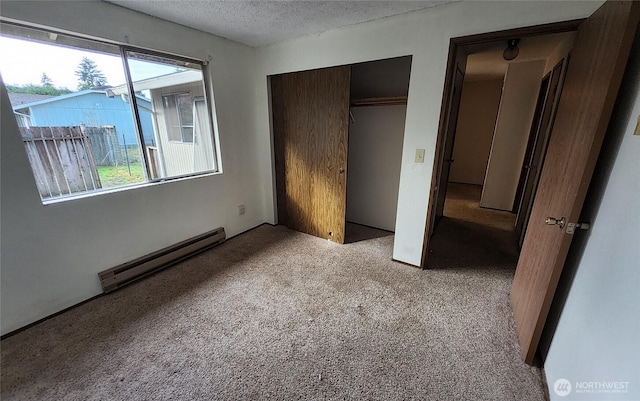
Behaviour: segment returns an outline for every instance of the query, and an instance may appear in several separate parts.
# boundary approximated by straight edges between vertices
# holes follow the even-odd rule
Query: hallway
[[[444,216],[438,225],[431,240],[430,251],[427,264],[428,268],[434,268],[497,267],[515,270],[518,258],[518,251],[513,226],[515,215],[509,212],[480,208],[479,203],[482,187],[473,185],[449,183],[447,190],[447,197],[445,205]]]

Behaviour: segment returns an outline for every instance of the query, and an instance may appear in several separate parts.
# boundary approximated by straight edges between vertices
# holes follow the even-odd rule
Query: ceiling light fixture
[[[503,54],[503,58],[508,61],[515,59],[518,55],[519,54],[519,50],[518,45],[520,41],[520,39],[511,39],[507,41],[507,47],[504,51]]]

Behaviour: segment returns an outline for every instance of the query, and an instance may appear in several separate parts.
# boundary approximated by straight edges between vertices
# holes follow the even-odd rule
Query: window
[[[166,115],[167,128],[168,132],[169,140],[183,142],[193,142],[193,124],[194,102],[190,94],[176,94],[163,96],[163,104]]]
[[[6,23],[2,23],[0,71],[8,91],[14,113],[41,197],[45,201],[168,179],[198,175],[218,171],[211,109],[208,104],[204,76],[205,62],[120,46]]]

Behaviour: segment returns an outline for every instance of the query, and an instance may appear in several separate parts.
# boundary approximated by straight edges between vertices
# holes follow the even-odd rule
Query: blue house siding
[[[28,104],[24,104],[16,107],[17,111],[28,108],[31,116],[32,126],[75,126],[83,124],[87,126],[98,126],[111,125],[115,126],[120,145],[127,145],[132,146],[137,144],[137,136],[134,126],[130,104],[126,102],[120,97],[107,97],[104,91],[88,90]],[[150,101],[137,97],[140,111],[140,118],[147,145],[154,144],[152,118]]]

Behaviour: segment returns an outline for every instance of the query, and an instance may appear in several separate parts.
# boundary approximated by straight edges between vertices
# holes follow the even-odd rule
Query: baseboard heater
[[[226,238],[224,228],[217,228],[217,229],[189,239],[152,253],[142,257],[98,273],[104,293],[108,293],[139,279],[179,262],[224,242]]]

